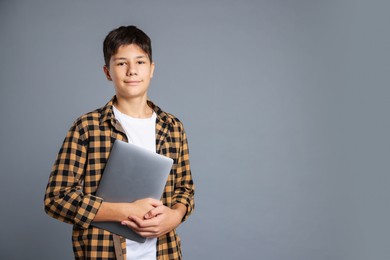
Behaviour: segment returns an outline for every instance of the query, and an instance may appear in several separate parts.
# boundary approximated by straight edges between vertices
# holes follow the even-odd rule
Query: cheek
[[[148,72],[149,78],[152,78],[153,76],[153,70],[149,70]]]
[[[118,79],[116,78],[120,78],[122,73],[121,73],[120,69],[115,69],[117,70],[113,70],[111,74],[112,77]]]

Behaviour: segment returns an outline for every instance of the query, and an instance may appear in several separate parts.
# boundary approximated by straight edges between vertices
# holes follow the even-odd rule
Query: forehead
[[[119,46],[117,50],[113,55],[111,58],[111,59],[122,58],[141,58],[148,57],[147,53],[141,49],[138,45],[134,44],[126,44],[128,45],[123,45]]]

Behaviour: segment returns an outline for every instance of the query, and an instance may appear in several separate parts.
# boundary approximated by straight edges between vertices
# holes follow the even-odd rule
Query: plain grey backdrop
[[[307,0],[285,1],[178,1],[51,1],[0,1],[0,108],[1,113],[0,136],[0,209],[0,259],[72,259],[71,226],[50,218],[43,212],[43,197],[51,167],[64,137],[72,122],[80,115],[103,105],[113,96],[114,90],[103,74],[102,40],[110,30],[121,25],[136,24],[152,38],[156,69],[149,96],[163,109],[174,114],[184,122],[189,139],[193,174],[196,185],[196,210],[191,218],[178,229],[182,239],[184,260],[215,259],[324,260],[328,259],[375,260],[390,259],[390,179],[389,175],[390,147],[389,137],[390,21],[388,1],[350,0],[311,1]]]

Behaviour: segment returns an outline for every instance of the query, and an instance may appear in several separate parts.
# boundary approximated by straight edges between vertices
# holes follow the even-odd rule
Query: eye
[[[123,66],[127,64],[124,62],[119,62],[118,61],[117,66]]]
[[[147,62],[143,61],[139,61],[136,63],[141,64],[145,64]]]

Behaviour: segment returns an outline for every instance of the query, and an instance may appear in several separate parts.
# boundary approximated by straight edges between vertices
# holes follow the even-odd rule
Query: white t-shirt
[[[122,113],[114,106],[113,109],[115,117],[121,124],[126,133],[129,143],[131,143],[143,147],[152,151],[156,152],[155,125],[157,115],[154,111],[152,117],[148,118],[133,118],[127,115]],[[138,243],[138,242],[126,239],[127,259],[156,260],[156,248],[157,238],[147,238],[144,243]]]

